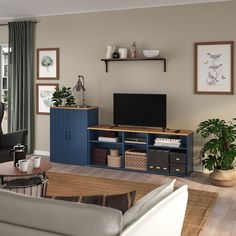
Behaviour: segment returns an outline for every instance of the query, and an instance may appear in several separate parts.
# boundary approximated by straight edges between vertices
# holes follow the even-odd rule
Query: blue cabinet
[[[50,111],[50,160],[53,162],[64,163],[69,164],[88,165],[88,134],[87,127],[98,124],[98,108],[86,108],[51,108]]]

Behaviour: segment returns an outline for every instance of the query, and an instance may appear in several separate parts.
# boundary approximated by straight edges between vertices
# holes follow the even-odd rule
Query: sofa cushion
[[[75,202],[88,204],[92,204],[102,206],[113,208],[119,210],[124,214],[129,208],[133,206],[135,200],[136,192],[137,191],[131,191],[131,192],[119,194],[111,195],[103,195],[83,196],[44,196],[47,198],[51,198],[57,200],[61,200]]]
[[[174,184],[176,180],[175,179],[170,182],[153,190],[147,194],[135,203],[134,206],[127,210],[123,216],[123,228],[124,228],[131,224],[138,219],[143,215],[155,205],[160,201],[166,197],[173,192],[174,186]]]
[[[51,233],[64,235],[77,236],[93,235],[100,236],[118,236],[122,229],[122,215],[120,211],[110,208],[84,204],[77,204],[70,202],[60,201],[56,201],[52,199],[38,198],[34,198],[4,190],[0,190],[0,210],[1,208],[0,217],[0,222],[4,222],[8,224],[15,225],[22,227],[31,228],[37,230],[47,231]]]

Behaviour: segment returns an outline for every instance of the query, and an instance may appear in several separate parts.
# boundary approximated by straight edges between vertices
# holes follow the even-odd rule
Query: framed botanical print
[[[57,84],[48,84],[44,83],[46,84],[36,84],[36,114],[49,114],[50,112],[50,107],[53,105],[52,100],[52,96],[56,89],[58,89],[59,85]]]
[[[233,94],[234,92],[234,41],[222,41],[220,42],[196,42],[194,48],[195,52],[195,56],[194,60],[195,68],[194,90],[195,94]]]
[[[40,48],[38,49],[37,50],[37,79],[47,79],[54,80],[52,79],[58,80],[59,78],[59,48]]]

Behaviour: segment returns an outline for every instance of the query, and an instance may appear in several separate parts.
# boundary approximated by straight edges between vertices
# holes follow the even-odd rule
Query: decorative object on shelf
[[[78,75],[78,80],[76,84],[73,89],[75,91],[81,91],[82,89],[82,105],[80,105],[81,108],[85,108],[89,107],[89,106],[85,104],[85,95],[84,93],[86,89],[85,88],[84,76],[80,75]]]
[[[119,156],[119,150],[117,149],[110,149],[110,155],[107,155],[107,163],[108,167],[119,168],[121,167],[121,156]]]
[[[119,58],[120,56],[118,52],[114,52],[112,55],[112,58]]]
[[[134,40],[131,46],[131,50],[130,48],[131,52],[131,58],[136,58],[136,44]]]
[[[61,89],[57,88],[55,92],[54,92],[52,97],[53,105],[56,106],[63,106],[61,105],[69,106],[76,105],[75,103],[75,99],[73,95],[70,87],[62,87]]]
[[[195,61],[195,76],[194,74],[195,80],[194,87],[195,94],[234,94],[233,78],[234,72],[233,66],[234,66],[234,41],[224,41],[222,42],[196,42],[194,46],[195,53],[194,57]]]
[[[207,138],[209,141],[206,142],[201,150],[201,153],[203,157],[203,166],[210,171],[214,171],[208,176],[211,178],[214,185],[223,186],[232,186],[236,184],[236,172],[234,168],[236,164],[235,162],[236,152],[236,147],[235,143],[236,139],[236,117],[232,121],[228,122],[224,120],[216,119],[209,119],[200,123],[198,127],[196,132],[200,134],[203,138]],[[213,138],[209,140],[210,136]]]
[[[58,84],[36,84],[36,114],[49,114],[50,112],[50,108],[53,104],[53,95],[56,89],[57,90],[59,86]]]
[[[120,58],[124,59],[127,58],[128,53],[128,49],[126,48],[119,48],[118,52],[119,51]]]
[[[107,59],[112,58],[112,55],[115,50],[115,47],[117,46],[113,45],[108,45],[107,48],[106,57]]]
[[[143,53],[145,57],[149,58],[153,58],[158,56],[160,52],[160,50],[143,50]]]
[[[37,79],[47,79],[54,80],[52,79],[58,80],[59,78],[59,48],[40,48],[38,49],[37,50]]]

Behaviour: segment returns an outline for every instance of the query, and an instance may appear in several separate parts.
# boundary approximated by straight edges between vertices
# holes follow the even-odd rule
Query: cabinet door
[[[66,139],[65,126],[66,122],[64,122],[65,117],[65,113],[63,109],[50,109],[50,160],[54,162],[55,162],[63,163],[64,158],[66,155],[66,147],[65,149],[66,144],[65,139]]]
[[[50,133],[51,147],[51,160],[55,162],[73,164],[88,165],[88,133],[87,129],[88,125],[93,125],[97,124],[98,114],[98,109],[88,110],[69,109],[65,109],[51,108],[50,120],[51,134]]]

